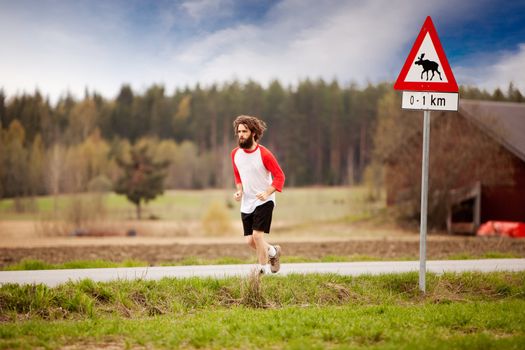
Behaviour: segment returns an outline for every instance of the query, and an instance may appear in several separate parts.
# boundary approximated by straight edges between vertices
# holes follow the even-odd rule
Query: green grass
[[[486,253],[479,255],[478,258],[487,259],[494,259],[515,258],[524,258],[518,254],[509,253],[503,252],[486,252]],[[448,259],[453,260],[462,260],[473,259],[473,255],[465,253],[460,253],[462,254],[453,254],[448,257]]]
[[[108,283],[98,283],[88,280],[67,283],[58,287],[6,285],[0,287],[0,348],[59,348],[64,346],[91,347],[203,348],[294,349],[356,348],[371,349],[522,349],[525,339],[525,273],[500,273],[475,273],[428,275],[427,294],[423,296],[417,291],[418,275],[414,273],[378,276],[299,275],[217,279],[165,279],[158,281],[120,281]]]
[[[58,264],[53,264],[35,259],[25,259],[17,263],[0,268],[0,270],[43,270],[66,269],[107,268],[151,266],[148,262],[136,260],[126,260],[119,262],[98,259],[96,260],[75,260]],[[355,254],[346,256],[332,255],[327,255],[319,258],[315,258],[302,256],[285,256],[281,258],[281,263],[299,263],[348,262],[371,261],[403,261],[414,260],[415,257],[388,258]],[[216,259],[207,259],[190,256],[178,261],[168,261],[159,263],[158,266],[178,266],[201,265],[219,265],[242,264],[249,264],[255,262],[254,257],[243,259],[231,257],[223,257]],[[445,259],[449,260],[486,259],[517,258],[523,258],[519,255],[510,253],[488,252],[480,255],[464,254],[452,254]]]
[[[28,321],[20,325],[10,324],[0,329],[0,346],[7,348],[27,348],[40,347],[52,349],[65,345],[75,344],[79,347],[94,346],[102,348],[112,345],[119,347],[175,348],[236,349],[324,349],[328,348],[343,349],[522,349],[525,339],[523,322],[525,318],[519,310],[525,307],[525,302],[513,300],[495,304],[483,302],[472,304],[410,306],[350,306],[318,308],[291,307],[274,310],[254,310],[241,307],[215,311],[207,310],[192,314],[131,319],[104,318],[69,322]]]
[[[4,270],[18,271],[23,270],[44,270],[67,269],[77,269],[100,268],[134,267],[148,266],[148,263],[135,260],[125,260],[121,262],[114,262],[100,259],[92,260],[75,260],[59,264],[52,264],[36,259],[24,259],[19,263],[11,265],[5,267]]]
[[[295,275],[216,279],[211,278],[163,279],[159,281],[143,280],[126,280],[111,282],[94,282],[88,279],[77,282],[68,282],[52,289],[43,285],[24,285],[8,284],[0,286],[0,308],[3,317],[13,319],[41,319],[52,320],[97,317],[109,314],[126,317],[140,317],[152,314],[168,314],[213,308],[240,306],[256,308],[278,308],[296,306],[323,306],[352,304],[357,305],[372,305],[395,304],[405,305],[433,303],[444,304],[460,301],[476,302],[511,298],[525,300],[525,272],[502,273],[427,274],[427,294],[422,297],[418,291],[418,273],[393,274],[378,276],[359,276],[355,277],[326,274]]]

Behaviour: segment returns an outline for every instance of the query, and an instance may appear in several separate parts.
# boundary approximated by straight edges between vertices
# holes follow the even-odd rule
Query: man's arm
[[[240,148],[236,147],[231,153],[231,158],[234,175],[235,183],[238,184],[242,183],[238,169],[236,164],[235,163],[235,154],[238,150]]]
[[[234,160],[235,154],[238,149],[239,148],[237,148],[232,151],[231,156],[232,164],[233,168],[236,187],[237,190],[233,195],[234,200],[239,201],[240,201],[242,197],[243,189],[242,183],[239,172]]]
[[[271,191],[270,195],[271,194],[276,191],[281,192],[283,188],[285,180],[285,176],[274,155],[266,148],[261,146],[261,154],[263,163],[266,169],[272,174],[273,180],[271,187],[273,188],[273,192],[269,187],[266,192]]]

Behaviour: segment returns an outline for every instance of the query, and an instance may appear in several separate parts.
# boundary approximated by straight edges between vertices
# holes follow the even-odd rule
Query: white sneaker
[[[268,266],[266,265],[257,265],[256,267],[256,271],[261,275],[271,274],[271,272]]]
[[[279,245],[275,245],[274,247],[276,251],[276,254],[272,257],[269,258],[271,272],[273,273],[277,273],[280,269],[280,264],[281,248]]]

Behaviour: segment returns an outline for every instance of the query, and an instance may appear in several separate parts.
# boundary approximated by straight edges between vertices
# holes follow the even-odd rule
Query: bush
[[[222,204],[218,202],[213,202],[209,207],[202,220],[202,225],[205,232],[211,234],[222,234],[230,232],[232,229],[230,217],[227,208]]]
[[[113,185],[109,179],[105,176],[103,175],[99,175],[91,180],[88,184],[88,191],[91,192],[109,192],[113,190]]]
[[[65,211],[66,222],[73,224],[76,228],[84,227],[97,220],[103,219],[106,213],[105,208],[103,195],[97,194],[84,195],[80,194],[71,196],[70,202]]]

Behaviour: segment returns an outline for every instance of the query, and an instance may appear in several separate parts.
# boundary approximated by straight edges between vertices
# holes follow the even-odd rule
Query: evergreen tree
[[[133,92],[129,85],[123,85],[115,102],[115,106],[111,115],[111,129],[113,133],[124,138],[134,141],[136,137],[134,125],[132,118],[132,109],[134,100],[135,100]]]
[[[510,101],[517,102],[523,102],[524,100],[523,96],[518,88],[516,88],[512,82],[509,85],[507,96]]]
[[[140,106],[140,116],[144,116],[146,123],[144,126],[147,128],[145,131],[147,135],[162,137],[163,135],[162,117],[164,106],[164,87],[155,84],[146,90],[142,99],[142,106]]]
[[[11,122],[7,131],[4,136],[2,153],[5,152],[2,158],[3,178],[1,179],[6,196],[11,197],[15,197],[15,204],[16,210],[24,210],[21,206],[20,198],[29,194],[28,178],[29,168],[28,151],[24,146],[26,135],[25,129],[19,121],[16,119]]]
[[[494,92],[492,96],[492,99],[495,101],[504,101],[505,99],[505,97],[503,93],[500,88],[497,88]]]
[[[5,125],[7,128],[6,112],[5,101],[6,97],[4,92],[3,89],[0,89],[0,130],[1,130],[3,125]]]
[[[47,126],[43,135],[45,144],[53,148],[55,144],[65,144],[65,140],[64,135],[69,126],[72,121],[70,117],[73,108],[77,105],[77,101],[68,93],[66,96],[61,98],[58,102],[52,113],[52,125]]]

